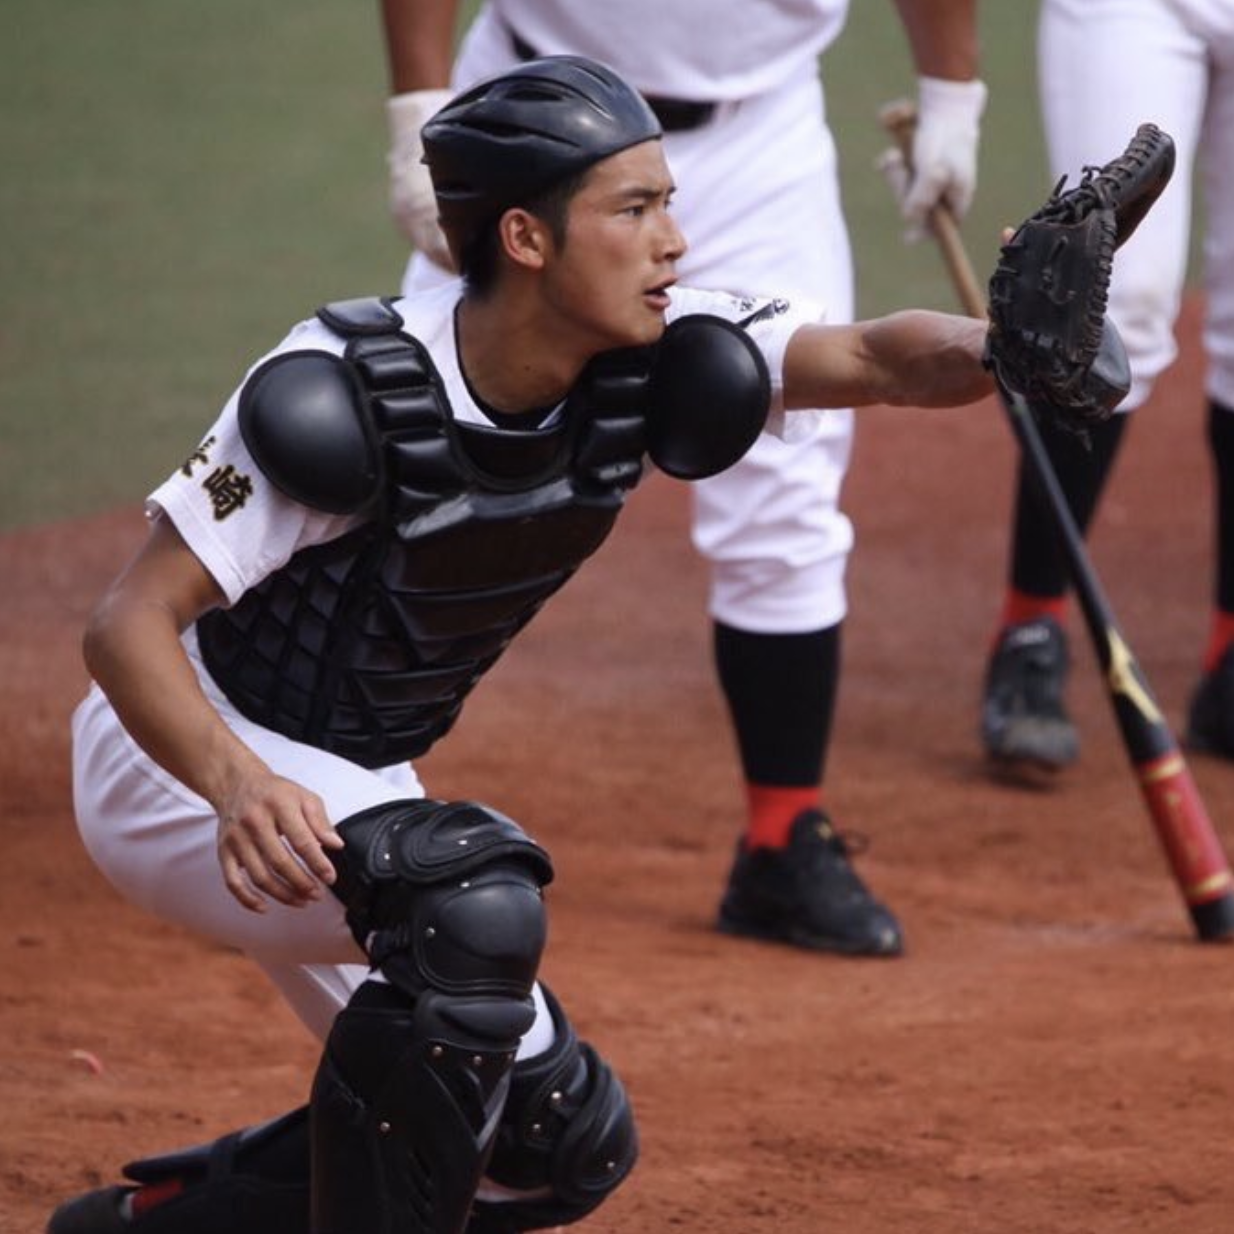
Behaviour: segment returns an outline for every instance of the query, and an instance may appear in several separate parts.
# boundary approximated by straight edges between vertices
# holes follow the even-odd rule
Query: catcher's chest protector
[[[351,304],[322,310],[325,321],[350,339],[345,355],[366,395],[354,407],[380,454],[373,518],[339,540],[304,550],[228,609],[212,611],[197,624],[205,664],[234,705],[253,721],[366,766],[382,766],[418,757],[451,727],[468,693],[540,607],[605,539],[643,468],[645,404],[649,358],[644,352],[610,353],[591,367],[569,398],[559,426],[527,433],[508,433],[455,423],[441,382],[423,346],[394,329],[374,331],[371,311],[352,325]]]

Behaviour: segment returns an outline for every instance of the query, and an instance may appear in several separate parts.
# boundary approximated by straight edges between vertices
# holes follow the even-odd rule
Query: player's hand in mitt
[[[989,284],[989,330],[985,360],[1002,386],[1023,396],[1038,412],[1082,433],[1087,424],[1107,419],[1129,390],[1130,374],[1123,342],[1105,315],[1114,251],[1130,237],[1169,181],[1175,162],[1173,139],[1153,124],[1142,124],[1124,153],[1101,168],[1085,167],[1079,185],[1064,192],[1065,179],[1058,184],[1048,201],[1017,228],[1001,249],[999,262]]]

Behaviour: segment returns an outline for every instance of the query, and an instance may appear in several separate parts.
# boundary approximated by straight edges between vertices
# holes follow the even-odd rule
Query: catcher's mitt
[[[1170,180],[1175,159],[1173,139],[1153,124],[1142,124],[1123,154],[1100,168],[1085,167],[1079,185],[1065,192],[1062,179],[1047,202],[1021,225],[1003,247],[989,286],[989,331],[985,361],[1002,385],[1024,396],[1035,409],[1081,431],[1087,423],[1106,419],[1128,391],[1129,379],[1125,351],[1105,312],[1114,251],[1130,236]]]

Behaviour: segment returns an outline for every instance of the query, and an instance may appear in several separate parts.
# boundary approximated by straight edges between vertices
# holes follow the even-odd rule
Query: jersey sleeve
[[[357,518],[324,514],[297,503],[277,490],[257,466],[242,439],[237,415],[241,386],[230,398],[208,433],[177,469],[145,499],[148,518],[167,517],[222,590],[229,605],[304,548],[336,538],[356,524]],[[329,335],[303,322],[271,356],[299,348],[331,346]]]

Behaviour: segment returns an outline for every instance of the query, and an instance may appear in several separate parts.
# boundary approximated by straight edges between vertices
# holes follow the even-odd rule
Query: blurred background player
[[[665,130],[665,148],[678,185],[673,211],[692,243],[680,267],[683,280],[751,295],[770,290],[822,302],[832,323],[850,321],[854,310],[852,262],[817,60],[843,30],[848,0],[722,0],[491,0],[479,10],[452,65],[458,7],[454,0],[382,0],[393,96],[388,101],[392,211],[415,250],[406,273],[405,291],[443,280],[449,261],[439,232],[430,184],[420,160],[420,126],[454,90],[540,54],[580,53],[611,64],[649,99]],[[852,869],[849,844],[823,811],[822,788],[840,669],[845,567],[853,529],[837,503],[851,448],[851,410],[826,411],[809,439],[791,445],[764,435],[739,465],[693,487],[693,542],[711,564],[710,610],[715,662],[740,754],[749,813],[719,912],[720,929],[849,954],[895,955],[904,947],[901,926]],[[974,192],[979,121],[987,93],[977,74],[976,0],[896,0],[917,72],[920,117],[912,157],[917,172],[901,203],[910,230],[919,229],[930,205],[943,198],[963,217]]]
[[[1173,136],[1178,167],[1166,192],[1119,255],[1111,284],[1109,313],[1126,343],[1135,380],[1121,411],[1132,411],[1148,399],[1156,380],[1178,353],[1173,332],[1186,276],[1192,214],[1192,174],[1198,159],[1207,214],[1203,266],[1208,309],[1203,337],[1208,359],[1208,431],[1216,481],[1214,604],[1199,684],[1191,700],[1185,737],[1191,746],[1234,758],[1234,402],[1234,0],[1043,0],[1039,23],[1038,67],[1041,106],[1052,177],[1101,160],[1143,121],[1150,120]],[[1078,735],[1063,702],[1070,655],[1065,629],[1070,571],[1048,513],[1021,466],[1013,520],[1008,586],[986,678],[981,727],[986,751],[998,763],[1063,769],[1079,755]],[[1087,529],[1128,421],[1119,414],[1094,430],[1090,450],[1069,433],[1043,428],[1043,438],[1079,527]]]

